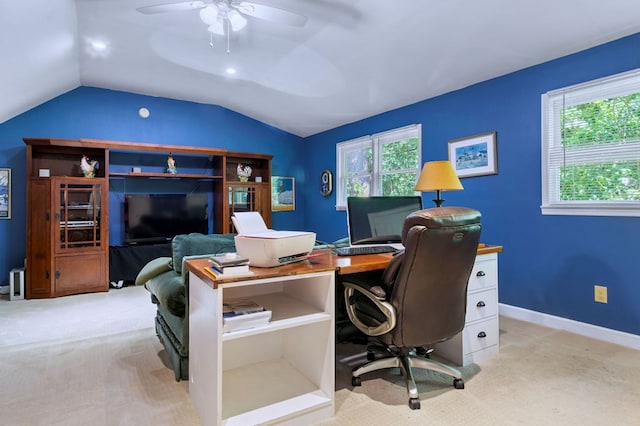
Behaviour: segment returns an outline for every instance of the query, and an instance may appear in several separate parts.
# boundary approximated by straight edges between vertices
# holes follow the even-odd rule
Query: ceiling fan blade
[[[137,8],[136,10],[141,13],[149,15],[150,14],[154,14],[181,11],[199,9],[204,7],[208,4],[204,1],[188,1],[186,2],[179,2],[175,3],[161,4]]]
[[[306,24],[307,18],[308,17],[274,7],[251,2],[240,2],[238,5],[230,4],[243,14],[257,18],[269,21],[281,23],[293,26],[302,27]]]

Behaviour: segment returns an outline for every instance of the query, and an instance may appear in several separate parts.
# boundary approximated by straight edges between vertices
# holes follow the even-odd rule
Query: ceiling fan
[[[209,1],[192,1],[153,5],[137,8],[138,12],[149,15],[154,14],[200,9],[200,18],[208,27],[211,37],[210,45],[213,45],[213,35],[227,35],[227,53],[230,53],[229,44],[229,35],[231,31],[240,31],[246,26],[247,22],[246,16],[283,24],[300,27],[305,25],[307,20],[306,16],[285,10],[253,2],[229,0],[213,0]]]

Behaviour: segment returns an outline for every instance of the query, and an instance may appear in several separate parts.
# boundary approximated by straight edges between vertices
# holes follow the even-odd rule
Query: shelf
[[[226,424],[236,424],[240,425],[257,424],[282,419],[300,412],[325,408],[332,408],[332,397],[321,390],[284,358],[280,358],[237,368],[225,371],[223,375],[223,390],[222,417]]]
[[[211,180],[222,179],[222,176],[215,176],[203,174],[185,174],[177,173],[179,174],[161,173],[145,172],[135,173],[131,172],[125,173],[119,173],[115,172],[108,175],[111,177],[120,177],[127,178],[125,177],[139,178],[152,178],[175,179],[190,179]]]
[[[223,341],[227,341],[250,336],[256,334],[282,330],[295,327],[331,320],[331,315],[286,294],[282,293],[270,293],[272,294],[252,295],[250,298],[268,310],[272,311],[272,318],[268,325],[228,332],[223,334]]]

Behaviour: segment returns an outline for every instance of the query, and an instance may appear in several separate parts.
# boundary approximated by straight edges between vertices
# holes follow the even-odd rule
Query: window
[[[347,196],[398,196],[415,195],[415,183],[421,168],[421,125],[413,125],[339,143],[336,148],[337,167],[336,204],[337,209],[345,209]]]
[[[640,69],[614,76],[550,92],[542,96],[542,214],[630,216],[640,216]]]

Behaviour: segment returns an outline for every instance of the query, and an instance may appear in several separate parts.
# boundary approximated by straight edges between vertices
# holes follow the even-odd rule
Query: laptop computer
[[[382,196],[374,197],[347,197],[347,218],[349,242],[350,247],[365,247],[388,246],[396,250],[400,250],[404,248],[402,244],[402,230],[405,218],[409,214],[422,209],[422,198],[418,196],[402,196],[398,197]],[[345,254],[352,254],[353,250],[344,250]]]

